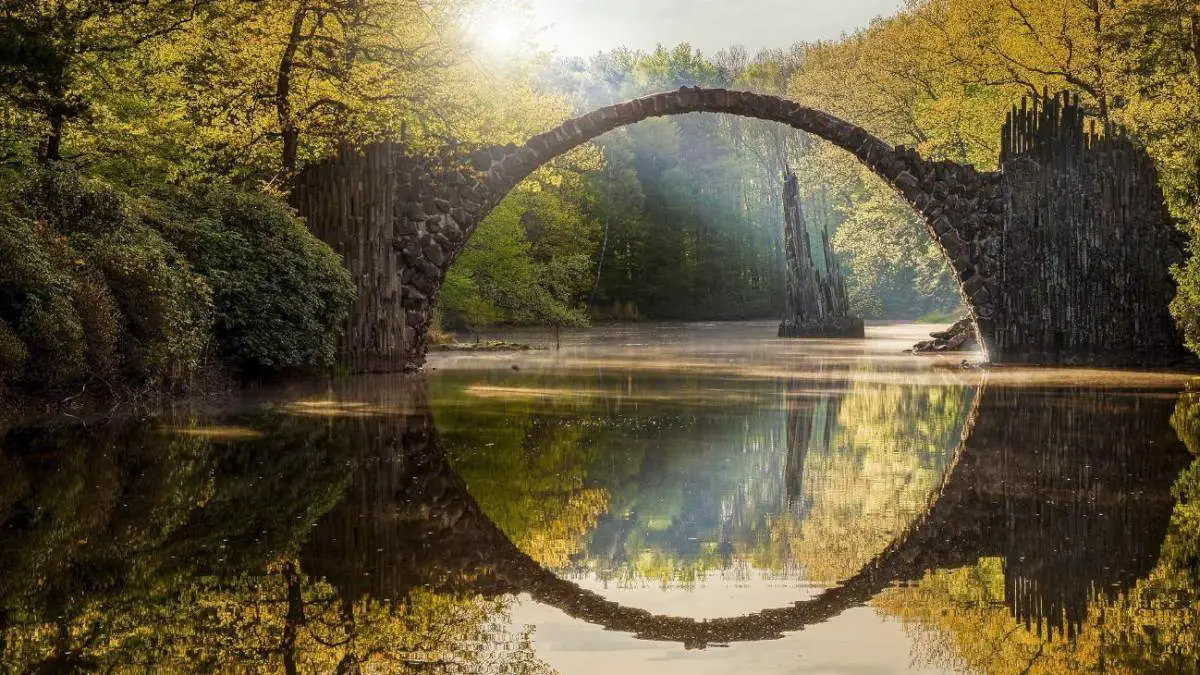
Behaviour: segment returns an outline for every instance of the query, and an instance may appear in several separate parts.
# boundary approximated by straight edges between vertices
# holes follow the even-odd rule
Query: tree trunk
[[[285,672],[289,675],[298,675],[296,660],[296,643],[300,627],[304,624],[305,619],[301,583],[298,571],[294,563],[289,562],[284,567],[283,574],[287,589],[287,609],[281,646]]]
[[[307,1],[303,0],[298,6],[293,17],[289,38],[278,67],[275,100],[278,121],[283,144],[281,166],[284,177],[289,178],[295,174],[297,165],[299,138],[299,128],[292,108],[291,91],[291,78],[295,59],[295,55],[302,37],[302,31],[308,8]]]
[[[41,158],[43,162],[55,162],[61,160],[61,156],[62,138],[65,126],[65,114],[60,109],[56,109],[49,112],[48,119],[50,126],[50,130],[46,137]]]
[[[602,245],[596,269],[596,274],[592,288],[588,300],[588,308],[590,313],[594,309],[595,299],[601,281],[601,277],[604,263],[607,252],[611,222],[611,213],[606,214],[604,233],[602,240]]]

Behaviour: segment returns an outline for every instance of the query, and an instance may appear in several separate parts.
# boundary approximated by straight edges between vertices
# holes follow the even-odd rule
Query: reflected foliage
[[[925,387],[848,382],[813,389],[799,381],[784,389],[709,389],[715,404],[684,408],[660,401],[640,402],[637,381],[590,380],[591,395],[537,393],[535,375],[496,380],[493,389],[509,396],[479,397],[463,406],[459,384],[439,382],[434,405],[449,456],[485,512],[524,551],[551,569],[625,583],[695,584],[717,570],[795,576],[831,583],[848,576],[885,548],[923,510],[960,438],[972,391],[960,385]],[[704,379],[673,383],[688,390],[705,390]]]
[[[0,673],[49,672],[368,672],[371,667],[390,672],[549,672],[533,654],[528,631],[508,632],[509,599],[438,593],[418,588],[392,599],[353,597],[306,569],[305,546],[352,484],[352,477],[378,468],[371,460],[396,430],[403,439],[406,419],[300,417],[263,412],[223,420],[216,426],[201,418],[86,425],[78,423],[10,431],[4,438],[0,464]]]
[[[637,637],[701,648],[736,641],[772,639],[831,618],[872,598],[877,611],[905,621],[921,664],[984,672],[1185,671],[1195,664],[1200,476],[1194,453],[1200,397],[1061,388],[970,386],[951,378],[923,386],[870,377],[787,382],[691,375],[666,384],[626,374],[591,376],[505,372],[481,382],[477,374],[449,374],[434,386],[431,407],[423,384],[388,378],[359,391],[353,381],[251,413],[11,430],[0,457],[0,672],[147,671],[550,673],[534,646],[533,627],[514,627],[515,596],[523,593],[574,618]],[[582,581],[686,589],[716,574],[832,584],[808,599],[737,616],[700,620],[617,605]],[[659,396],[665,386],[695,398]]]
[[[801,534],[794,553],[810,580],[832,583],[849,576],[884,549],[924,511],[960,441],[974,392],[964,386],[918,387],[856,383],[844,397],[833,398],[836,426],[823,446],[810,443],[803,474],[809,478],[797,492]]]

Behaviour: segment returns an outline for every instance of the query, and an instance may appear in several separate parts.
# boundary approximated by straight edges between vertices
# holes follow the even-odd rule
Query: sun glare
[[[476,43],[482,51],[498,55],[507,55],[519,51],[529,43],[531,36],[528,24],[523,17],[505,12],[498,11],[479,17],[472,32]]]

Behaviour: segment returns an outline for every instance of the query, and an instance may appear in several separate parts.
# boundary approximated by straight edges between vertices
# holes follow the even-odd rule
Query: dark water
[[[970,369],[954,358],[912,358],[898,353],[923,327],[875,327],[862,343],[771,340],[771,323],[616,327],[566,337],[562,351],[434,356],[427,377],[380,376],[300,383],[220,406],[188,407],[150,418],[110,421],[70,419],[6,432],[0,465],[0,672],[612,673],[1195,672],[1200,639],[1200,467],[1190,449],[1200,438],[1200,407],[1184,376],[1106,371]]]

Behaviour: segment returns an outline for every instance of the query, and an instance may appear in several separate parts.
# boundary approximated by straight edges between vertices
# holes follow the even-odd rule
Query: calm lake
[[[533,332],[504,337],[548,347],[525,352],[432,354],[424,376],[380,375],[302,382],[137,419],[62,419],[46,426],[8,430],[0,454],[0,672],[592,673],[1195,672],[1200,652],[1200,440],[1200,398],[1188,393],[1191,375],[1121,371],[966,367],[963,356],[914,357],[901,352],[936,326],[872,325],[863,341],[778,340],[774,322],[608,325],[555,340]]]

